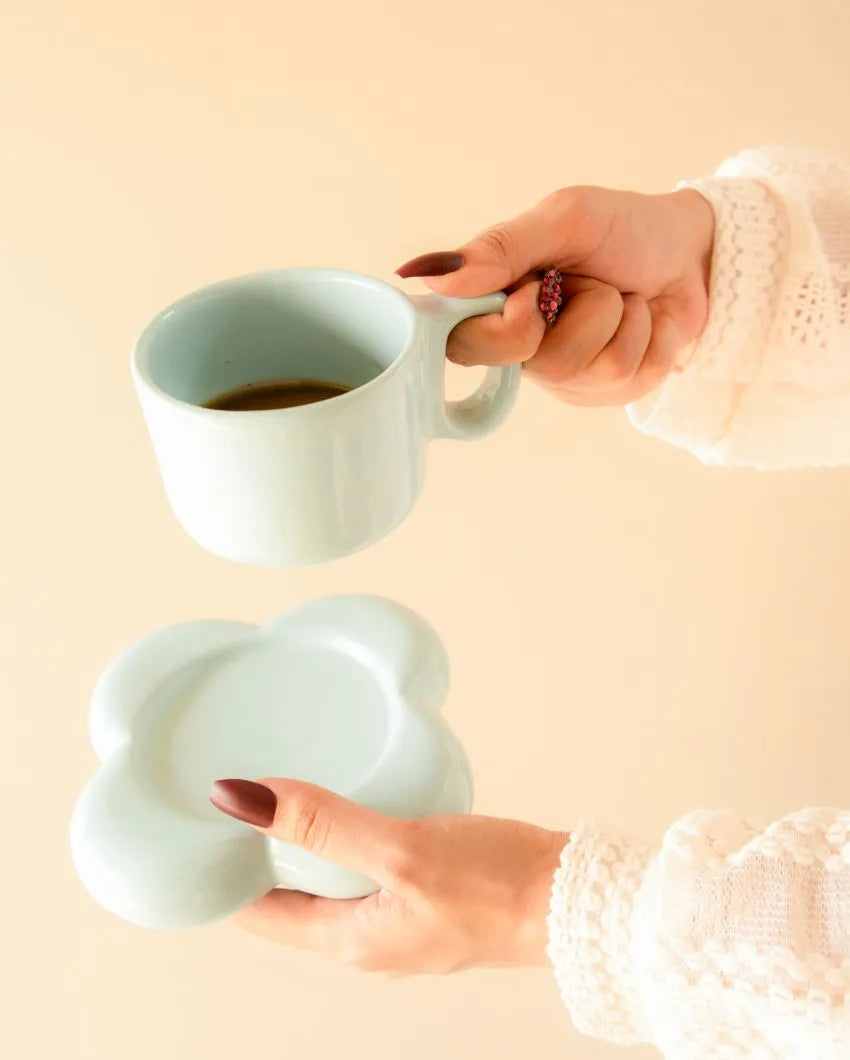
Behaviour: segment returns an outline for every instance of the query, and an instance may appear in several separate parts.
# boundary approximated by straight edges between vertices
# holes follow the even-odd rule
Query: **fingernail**
[[[447,359],[453,364],[464,367],[470,367],[471,363],[461,355],[453,353],[447,353]]]
[[[239,779],[222,779],[214,782],[210,791],[209,800],[219,810],[236,819],[258,827],[268,827],[274,819],[277,802],[275,794],[266,786],[250,781]]]
[[[403,278],[442,276],[459,270],[464,265],[464,259],[462,254],[458,252],[434,252],[417,257],[403,265],[397,270],[397,275]]]

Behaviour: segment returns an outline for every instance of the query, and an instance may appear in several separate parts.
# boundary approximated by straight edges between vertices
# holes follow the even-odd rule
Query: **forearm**
[[[580,1031],[622,1043],[651,1041],[669,1056],[720,1056],[712,1048],[726,1041],[725,1057],[751,1058],[758,1043],[775,1043],[765,1057],[816,1057],[821,1060],[850,1056],[850,812],[818,808],[790,815],[761,832],[727,813],[700,812],[686,816],[668,831],[659,849],[653,852],[604,830],[580,825],[564,850],[552,891],[549,951],[567,1008]]]

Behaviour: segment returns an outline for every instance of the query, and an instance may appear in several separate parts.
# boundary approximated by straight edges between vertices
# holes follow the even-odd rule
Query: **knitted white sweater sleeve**
[[[761,833],[725,812],[696,812],[674,824],[655,853],[587,823],[576,829],[563,852],[552,893],[549,952],[564,999],[578,1030],[620,1043],[652,1042],[671,1060],[846,1060],[850,1055],[850,812],[813,808],[784,818]]]
[[[822,153],[777,147],[745,151],[724,163],[713,178],[680,184],[699,190],[714,207],[716,222],[708,324],[682,370],[672,373],[659,390],[627,408],[632,421],[643,431],[690,450],[704,463],[772,468],[850,464],[850,168]]]

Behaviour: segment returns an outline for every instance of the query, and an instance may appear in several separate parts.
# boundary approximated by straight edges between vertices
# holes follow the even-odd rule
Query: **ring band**
[[[538,306],[547,326],[550,327],[554,325],[561,311],[563,300],[561,284],[562,280],[562,273],[556,268],[552,267],[546,270],[543,276],[539,295]]]

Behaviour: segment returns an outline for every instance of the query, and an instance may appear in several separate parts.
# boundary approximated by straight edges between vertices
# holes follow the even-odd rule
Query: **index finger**
[[[577,213],[576,198],[567,191],[553,193],[534,207],[513,219],[489,228],[459,249],[464,261],[461,268],[442,276],[426,277],[425,281],[431,289],[441,294],[459,297],[471,297],[508,288],[528,275],[553,266],[566,267],[586,253],[586,236]]]
[[[327,899],[296,891],[275,889],[237,913],[234,918],[235,922],[251,933],[288,947],[330,952],[344,927],[348,923],[363,899]]]

